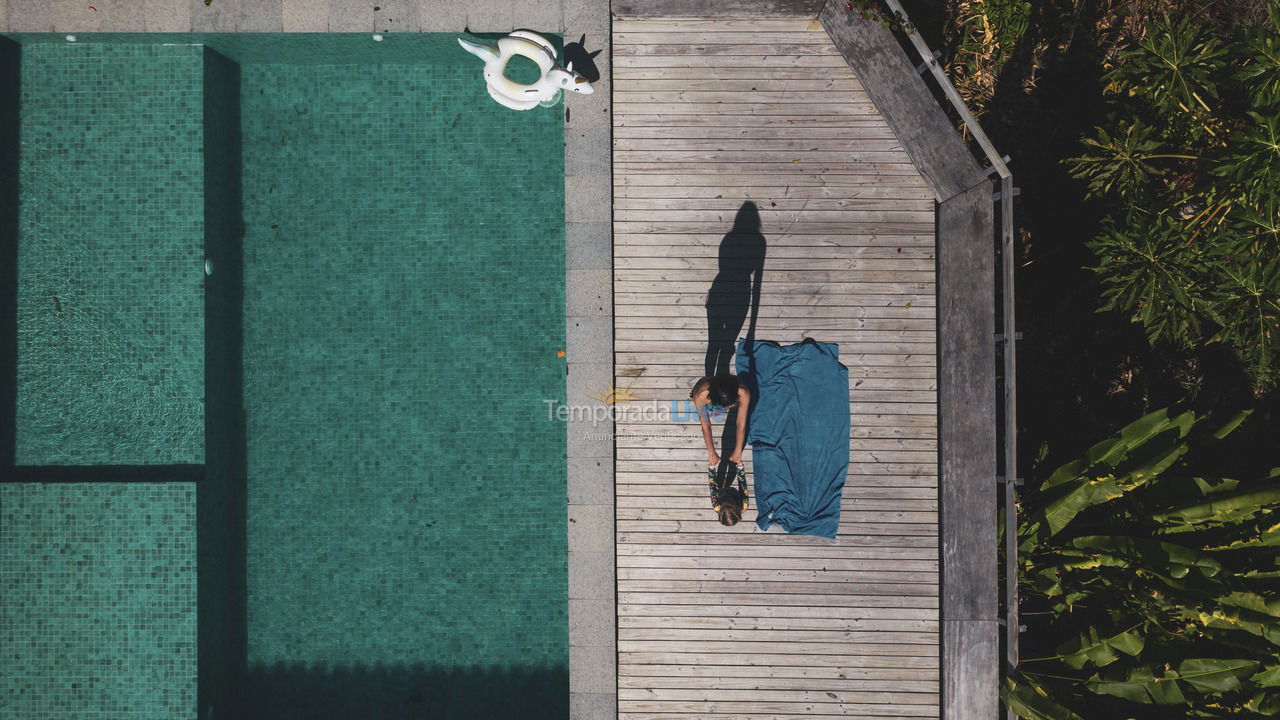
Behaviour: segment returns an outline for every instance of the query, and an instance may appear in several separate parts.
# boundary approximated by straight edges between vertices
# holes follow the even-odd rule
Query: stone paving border
[[[603,49],[595,61],[601,75],[591,96],[566,95],[565,162],[568,401],[572,405],[595,404],[591,397],[610,390],[614,381],[612,207],[611,18],[609,0],[563,0],[565,42],[576,41],[585,32],[587,50]],[[611,720],[617,717],[617,623],[616,612],[614,423],[572,419],[568,425],[570,716],[571,720]]]
[[[131,0],[0,0],[0,32],[460,32],[465,26],[476,32],[504,32],[519,28],[563,32],[567,43],[586,33],[588,49],[604,49],[595,61],[602,77],[591,96],[566,96],[565,169],[567,370],[568,400],[571,405],[591,405],[591,397],[610,390],[613,380],[611,100],[610,0],[224,0]],[[576,720],[610,720],[617,717],[617,638],[614,538],[614,423],[593,423],[588,419],[568,422],[568,456],[570,717]]]

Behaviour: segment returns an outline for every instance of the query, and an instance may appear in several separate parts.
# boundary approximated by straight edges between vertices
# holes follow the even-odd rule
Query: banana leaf
[[[1185,681],[1203,693],[1214,695],[1233,692],[1242,688],[1242,681],[1252,676],[1260,665],[1256,661],[1240,659],[1202,659],[1194,658],[1184,660],[1178,665],[1176,677]]]
[[[1135,574],[1156,579],[1165,586],[1162,590],[1169,595],[1178,598],[1180,602],[1207,603],[1233,592],[1236,588],[1231,581],[1231,576],[1225,572],[1215,576],[1208,576],[1198,573],[1176,577],[1151,567],[1134,568]],[[1151,589],[1159,595],[1161,590]]]
[[[1143,498],[1151,507],[1165,507],[1185,504],[1189,498],[1205,496],[1237,490],[1240,481],[1229,478],[1213,478],[1174,476],[1166,476],[1161,478],[1160,482],[1151,486]]]
[[[1113,467],[1121,459],[1130,447],[1130,443],[1120,436],[1101,441],[1092,446],[1086,451],[1085,460],[1090,467],[1102,464]]]
[[[1144,645],[1144,638],[1135,630],[1131,629],[1109,637],[1101,637],[1096,628],[1091,628],[1088,632],[1058,647],[1062,662],[1072,668],[1081,669],[1089,662],[1101,668],[1119,659],[1116,651],[1132,656],[1138,656]]]
[[[1261,531],[1258,536],[1245,540],[1240,540],[1224,545],[1205,548],[1209,550],[1220,551],[1248,549],[1280,546],[1280,522]]]
[[[1266,598],[1256,593],[1240,591],[1215,598],[1218,603],[1280,618],[1280,597]]]
[[[1271,665],[1258,672],[1250,678],[1250,682],[1263,688],[1280,687],[1280,665]]]
[[[1043,489],[1051,488],[1082,477],[1089,470],[1100,464],[1113,468],[1123,462],[1129,452],[1147,442],[1152,438],[1172,428],[1177,428],[1177,437],[1184,437],[1197,420],[1192,412],[1186,412],[1174,418],[1169,418],[1167,408],[1153,412],[1122,428],[1116,437],[1106,439],[1090,447],[1084,458],[1071,461],[1058,468],[1042,485]],[[1104,473],[1094,472],[1088,474],[1096,476]]]
[[[1039,543],[1055,535],[1066,527],[1077,515],[1090,507],[1107,502],[1123,496],[1128,492],[1149,482],[1169,467],[1187,452],[1188,447],[1184,442],[1160,450],[1120,476],[1108,475],[1094,478],[1086,477],[1076,478],[1053,489],[1042,499],[1043,509],[1032,514],[1019,535],[1023,538],[1019,548],[1028,552]],[[1172,432],[1164,436],[1171,439]]]
[[[1192,567],[1197,568],[1201,574],[1211,577],[1217,574],[1222,568],[1221,564],[1204,554],[1187,547],[1148,539],[1117,536],[1086,536],[1073,539],[1071,544],[1078,549],[1095,551],[1120,560],[1117,564],[1126,565],[1131,563],[1135,566],[1149,569],[1153,567],[1167,567],[1170,575],[1176,578],[1184,578]]]
[[[1142,444],[1171,427],[1178,428],[1178,437],[1185,437],[1198,421],[1193,412],[1186,411],[1170,419],[1167,409],[1161,409],[1153,412],[1131,423],[1120,430],[1118,434],[1132,447],[1136,447]]]
[[[1210,629],[1242,631],[1262,638],[1280,648],[1280,627],[1270,618],[1257,613],[1228,607],[1222,607],[1207,613],[1200,613],[1198,619],[1203,626]]]
[[[1061,466],[1056,470],[1050,476],[1041,486],[1042,489],[1050,488],[1076,478],[1083,474],[1089,467],[1089,463],[1082,459],[1076,459]]]
[[[1245,704],[1244,708],[1259,715],[1268,717],[1280,714],[1280,693],[1264,692],[1257,693]]]
[[[1141,666],[1130,671],[1127,679],[1103,679],[1097,673],[1084,683],[1086,688],[1097,694],[1105,694],[1144,704],[1159,704],[1164,705],[1185,704],[1186,700],[1176,679],[1164,677],[1156,678],[1151,667]]]
[[[1254,593],[1238,592],[1216,598],[1217,605],[1206,609],[1197,610],[1192,614],[1184,613],[1184,617],[1195,621],[1207,628],[1222,630],[1241,631],[1264,639],[1275,646],[1280,647],[1280,604],[1280,599],[1267,600]]]
[[[1006,677],[1001,689],[1001,697],[1008,709],[1025,720],[1084,720],[1082,717],[1050,698],[1044,690],[1023,676],[1016,680]]]
[[[1280,502],[1280,484],[1271,484],[1270,486],[1247,490],[1211,500],[1153,515],[1158,522],[1169,525],[1163,532],[1172,534],[1197,530],[1245,521],[1266,510]]]
[[[1253,410],[1243,410],[1234,416],[1212,433],[1213,438],[1220,440],[1224,438],[1237,428],[1252,414]]]
[[[1089,569],[1112,563],[1105,563],[1099,559],[1098,553],[1069,548],[1055,548],[1055,552],[1043,554],[1037,553],[1032,560],[1033,566],[1037,568],[1037,572],[1052,572],[1056,574],[1072,570]]]
[[[1062,587],[1058,579],[1056,570],[1046,569],[1033,572],[1023,572],[1021,579],[1022,584],[1048,597],[1052,597],[1062,594]]]
[[[1154,476],[1158,476],[1170,467],[1189,450],[1189,444],[1184,441],[1182,427],[1170,427],[1145,441],[1142,446],[1133,448],[1130,456],[1116,466],[1115,473],[1123,486],[1136,486],[1150,481]]]
[[[1202,494],[1206,495],[1234,490],[1239,486],[1238,480],[1227,478],[1218,478],[1208,479],[1196,477],[1191,479]]]

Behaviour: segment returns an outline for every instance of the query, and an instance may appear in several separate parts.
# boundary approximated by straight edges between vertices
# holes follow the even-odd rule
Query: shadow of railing
[[[563,720],[568,717],[568,670],[566,666],[515,668],[449,668],[422,664],[322,667],[283,663],[271,665],[252,665],[248,668],[243,701],[245,720],[440,720],[519,718],[523,720]]]

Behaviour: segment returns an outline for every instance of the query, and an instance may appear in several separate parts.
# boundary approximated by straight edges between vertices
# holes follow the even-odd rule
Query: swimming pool
[[[32,549],[16,541],[24,535],[58,536],[60,523],[145,524],[194,583],[137,590],[130,573],[151,543],[115,555],[98,547],[93,563],[116,564],[118,572],[88,580],[104,618],[115,601],[167,608],[89,638],[69,627],[58,642],[97,648],[56,658],[46,645],[20,642],[53,607],[83,613],[75,597],[33,568],[17,578],[15,592],[45,600],[14,609],[4,633],[22,649],[3,664],[46,669],[24,689],[0,679],[22,718],[69,717],[95,694],[70,678],[151,669],[156,679],[133,693],[130,717],[181,716],[199,701],[200,717],[316,718],[420,714],[446,706],[458,717],[567,715],[568,661],[564,426],[547,418],[544,400],[565,401],[563,119],[559,108],[513,113],[488,100],[477,63],[449,35],[359,36],[63,36],[15,35],[5,58],[19,64],[17,156],[16,337],[14,463],[66,482],[3,483],[6,537],[0,559]],[[135,519],[134,492],[195,516],[195,524]],[[98,480],[120,480],[114,518],[91,489]],[[103,656],[113,671],[90,669]]]

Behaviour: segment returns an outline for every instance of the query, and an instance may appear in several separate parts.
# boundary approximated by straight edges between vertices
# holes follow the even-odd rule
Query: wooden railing
[[[927,69],[967,130],[979,146],[989,165],[988,173],[994,172],[999,178],[999,190],[994,197],[1000,208],[997,226],[999,254],[1002,262],[999,285],[1001,296],[1000,329],[995,339],[1003,358],[1003,416],[1002,475],[997,479],[1003,491],[1004,536],[1004,612],[1003,623],[1006,648],[1006,673],[1018,666],[1018,639],[1020,628],[1018,612],[1017,516],[1016,487],[1020,481],[1017,471],[1016,347],[1018,337],[1015,321],[1015,270],[1013,198],[1017,194],[1006,158],[1000,155],[979,123],[971,113],[937,61],[937,57],[911,23],[899,0],[883,0],[891,13],[897,16],[904,33],[922,61],[921,72]]]

